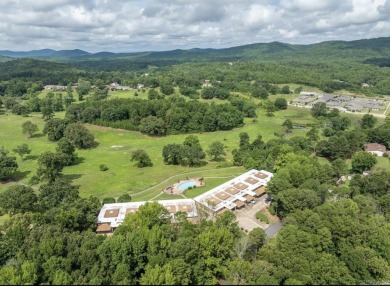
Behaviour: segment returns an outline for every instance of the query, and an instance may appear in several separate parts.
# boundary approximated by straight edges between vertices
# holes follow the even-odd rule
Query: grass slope
[[[186,193],[186,197],[193,197],[218,185],[243,172],[243,168],[225,168],[231,166],[232,160],[231,151],[239,146],[239,133],[247,132],[252,142],[258,135],[262,135],[264,142],[276,137],[274,133],[283,131],[282,123],[287,119],[291,119],[294,124],[306,126],[316,123],[308,109],[293,107],[289,106],[288,110],[275,112],[273,117],[266,117],[264,109],[258,109],[256,120],[246,118],[244,127],[228,131],[197,134],[203,149],[207,150],[210,143],[214,141],[222,141],[226,148],[226,162],[213,162],[209,161],[207,165],[196,168],[164,165],[162,155],[163,146],[173,143],[182,143],[189,134],[174,135],[163,137],[150,137],[134,131],[128,131],[90,125],[86,125],[99,143],[97,148],[89,150],[76,150],[80,158],[77,165],[65,167],[63,174],[80,186],[80,193],[84,198],[92,195],[102,199],[109,196],[116,197],[125,193],[131,194],[134,200],[148,200],[158,196],[165,187],[180,179],[190,176],[204,176],[207,186],[204,188],[197,188]],[[40,114],[36,113],[26,117],[17,116],[8,112],[0,115],[0,131],[1,145],[10,151],[20,144],[27,143],[32,150],[31,154],[23,161],[18,157],[19,170],[12,178],[11,182],[0,184],[0,191],[4,190],[17,181],[28,183],[29,179],[35,174],[37,166],[37,156],[47,150],[55,151],[56,142],[49,142],[46,137],[41,134],[44,124]],[[149,155],[154,165],[148,168],[137,168],[134,163],[130,161],[131,152],[137,149],[144,149]],[[21,132],[21,124],[29,119],[38,125],[39,131],[35,138],[27,139]],[[113,93],[112,97],[125,97],[134,98],[134,91]],[[304,136],[309,129],[296,129],[290,136]],[[353,125],[357,125],[361,116],[350,114],[343,114],[352,119]],[[106,164],[109,169],[103,172],[98,169],[100,164]],[[64,112],[56,114],[56,117],[63,118]],[[146,94],[139,93],[139,97],[146,98]],[[282,95],[278,95],[271,98],[272,100]]]

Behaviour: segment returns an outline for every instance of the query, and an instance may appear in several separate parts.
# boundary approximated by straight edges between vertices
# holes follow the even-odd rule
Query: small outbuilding
[[[387,152],[386,147],[384,145],[376,143],[370,143],[365,145],[365,151],[378,156],[383,156],[388,153]]]

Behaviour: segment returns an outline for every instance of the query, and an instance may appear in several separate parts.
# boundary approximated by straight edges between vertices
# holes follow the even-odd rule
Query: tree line
[[[166,99],[147,100],[129,99],[115,99],[107,101],[90,101],[75,105],[69,106],[66,112],[66,118],[104,126],[120,128],[130,130],[138,130],[143,133],[153,136],[161,136],[169,134],[174,134],[196,132],[208,132],[220,130],[228,130],[243,125],[243,113],[231,104],[212,104],[202,103],[198,101],[187,101],[183,98],[174,96]]]

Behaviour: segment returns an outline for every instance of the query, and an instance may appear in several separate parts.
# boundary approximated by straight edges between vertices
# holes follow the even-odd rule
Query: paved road
[[[265,232],[268,237],[272,237],[274,236],[281,230],[282,226],[281,222],[279,221],[277,222],[276,222],[272,224],[268,227],[265,230]]]

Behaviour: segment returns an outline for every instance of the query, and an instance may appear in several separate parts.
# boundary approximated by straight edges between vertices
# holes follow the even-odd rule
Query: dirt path
[[[385,116],[386,118],[387,111],[390,105],[390,104],[388,104],[383,114],[383,116]]]

